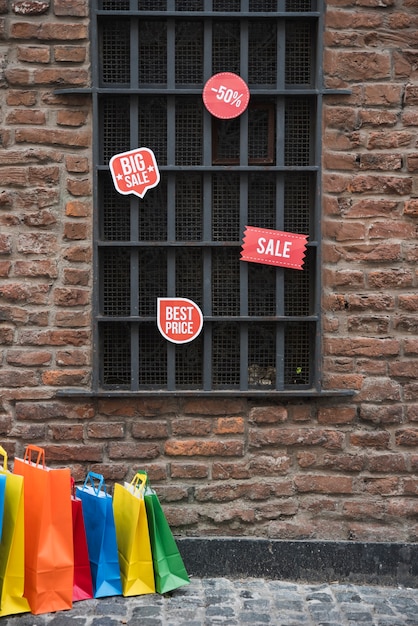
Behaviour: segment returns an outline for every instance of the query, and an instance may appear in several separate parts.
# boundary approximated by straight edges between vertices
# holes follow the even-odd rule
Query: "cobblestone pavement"
[[[347,584],[304,584],[260,579],[192,578],[191,584],[164,596],[155,594],[125,598],[119,596],[76,602],[71,610],[53,614],[33,615],[29,613],[1,618],[1,626],[198,626],[222,625],[243,626],[418,626],[418,589],[366,586]]]

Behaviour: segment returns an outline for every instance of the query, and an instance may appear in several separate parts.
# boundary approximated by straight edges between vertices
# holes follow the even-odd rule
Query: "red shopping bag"
[[[72,485],[72,495],[71,499],[72,507],[73,533],[74,567],[73,601],[78,601],[93,598],[93,589],[91,572],[88,551],[85,527],[81,500],[75,496],[74,479],[71,479]]]
[[[27,446],[23,460],[16,458],[14,464],[14,473],[24,477],[24,524],[25,546],[25,574],[24,595],[28,600],[31,612],[35,614],[64,610],[72,607],[74,568],[72,515],[71,502],[71,477],[69,469],[52,469],[45,466],[45,450],[36,446]],[[36,460],[32,462],[32,453],[36,454]]]

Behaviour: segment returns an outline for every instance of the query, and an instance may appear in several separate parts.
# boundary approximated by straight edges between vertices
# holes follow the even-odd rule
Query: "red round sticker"
[[[214,116],[221,119],[229,119],[234,118],[242,114],[247,108],[250,96],[249,89],[244,80],[239,76],[233,73],[227,72],[221,72],[211,77],[206,83],[203,90],[203,101],[208,111]]]

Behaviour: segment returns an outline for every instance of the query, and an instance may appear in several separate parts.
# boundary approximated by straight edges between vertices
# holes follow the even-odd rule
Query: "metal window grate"
[[[175,359],[176,385],[181,389],[188,389],[192,388],[201,389],[203,385],[203,344],[202,335],[191,343],[175,346]]]
[[[212,176],[212,237],[214,241],[239,241],[241,235],[240,230],[240,176],[233,174],[229,174],[219,173]]]
[[[139,33],[138,37],[139,41],[139,64],[138,68],[139,72],[139,85],[156,84],[163,84],[167,82],[167,30],[165,21],[154,20],[150,21],[145,20],[139,22]]]
[[[102,99],[101,106],[101,133],[99,136],[102,141],[102,162],[107,164],[112,156],[115,154],[129,150],[130,146],[130,105],[129,98],[123,97],[110,96]]]
[[[129,84],[130,80],[130,24],[129,20],[123,19],[115,19],[104,22],[101,34],[101,44],[102,54],[100,55],[102,80],[104,84],[114,83]]]
[[[311,161],[312,123],[312,117],[313,113],[311,101],[307,98],[290,98],[286,100],[285,111],[285,165],[290,166],[294,165],[305,166],[309,165]]]
[[[176,98],[175,142],[175,161],[176,165],[201,165],[203,157],[203,138],[202,134],[203,126],[203,105],[201,97],[197,98]]]
[[[203,307],[203,257],[201,249],[193,249],[186,248],[176,250],[175,260],[176,276],[176,294],[182,297],[186,297],[192,300],[199,306]]]
[[[131,380],[131,370],[130,327],[126,322],[118,323],[108,323],[100,323],[101,351],[102,358],[101,379],[101,383],[104,388],[129,388]]]
[[[157,387],[157,388],[166,386],[167,382],[167,347],[166,343],[157,329],[154,323],[150,323],[146,322],[141,325],[141,330],[138,335],[139,351],[138,361],[139,377],[139,387],[144,386],[148,388]]]
[[[239,356],[240,350],[240,328],[238,323],[230,322],[219,322],[213,324],[212,345],[213,358],[212,379],[214,389],[239,387],[240,383],[240,360]]]
[[[196,241],[202,239],[203,227],[203,196],[202,177],[198,174],[189,173],[186,175],[180,174],[176,177],[175,198],[176,234],[176,240],[185,241]]]
[[[244,4],[235,0],[92,0],[92,22],[97,42],[93,92],[98,117],[94,120],[97,176],[95,264],[98,303],[95,324],[97,344],[97,389],[114,392],[278,394],[320,389],[319,360],[319,262],[318,241],[320,207],[318,193],[320,150],[317,125],[320,88],[317,58],[322,53],[318,24],[324,8],[321,0],[249,0]],[[309,244],[303,270],[240,261],[244,226],[253,226],[309,235]],[[112,155],[142,146],[154,150],[162,179],[142,197],[120,195],[114,188],[108,166]],[[168,342],[160,333],[156,324],[157,298],[169,296],[190,298],[201,308],[205,319],[202,331],[194,341],[183,345]],[[209,115],[202,100],[202,87],[212,74],[225,71],[238,73],[249,84],[251,96],[247,111],[236,118],[222,120]]]
[[[138,301],[139,315],[144,316],[156,316],[156,302],[158,297],[167,293],[167,277],[166,273],[167,263],[167,252],[155,246],[150,248],[140,248],[138,251]]]
[[[102,288],[103,314],[110,316],[130,316],[130,261],[129,252],[124,248],[113,248],[111,249],[104,249],[101,251],[102,281]]]
[[[313,32],[311,23],[308,22],[288,21],[286,27],[286,43],[285,54],[286,58],[285,79],[286,84],[293,85],[300,85],[311,86],[313,77],[312,56],[311,52],[313,44]]]
[[[277,81],[277,26],[274,20],[268,21],[256,20],[249,24],[249,37],[248,52],[249,56],[248,71],[248,80],[250,84],[265,85],[275,85]]]
[[[222,248],[213,250],[212,267],[212,311],[213,315],[225,316],[236,315],[240,315],[240,272],[239,249]]]
[[[213,74],[227,70],[239,74],[240,66],[240,22],[232,20],[218,22],[214,21],[212,29],[212,68]]]
[[[184,21],[180,21],[176,23],[175,38],[175,80],[177,84],[201,84],[203,80],[203,24],[199,22]]]
[[[167,164],[167,101],[165,97],[153,97],[146,96],[139,99],[138,108],[138,147],[147,147],[153,150],[158,164],[163,165]]]
[[[315,190],[314,177],[311,173],[301,172],[303,173],[289,174],[285,175],[284,190],[284,230],[300,234],[309,234],[311,231],[313,210],[314,212],[313,200],[315,196]]]
[[[270,389],[276,387],[276,377],[277,373],[276,366],[276,330],[274,324],[260,324],[256,325],[252,322],[248,332],[249,336],[248,367],[248,386],[257,388]]]
[[[99,190],[99,204],[102,214],[102,238],[106,241],[129,241],[131,236],[130,233],[130,207],[129,198],[120,194],[116,191],[110,176],[107,172],[100,175]]]

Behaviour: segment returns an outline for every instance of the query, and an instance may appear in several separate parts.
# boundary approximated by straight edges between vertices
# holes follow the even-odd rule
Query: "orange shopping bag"
[[[26,449],[24,459],[15,458],[14,473],[24,476],[25,551],[25,579],[24,594],[28,601],[32,613],[36,614],[68,609],[72,608],[74,566],[72,513],[71,500],[71,478],[70,469],[53,469],[45,466],[45,453],[43,449],[29,444]],[[36,460],[32,462],[32,452],[36,454]]]

